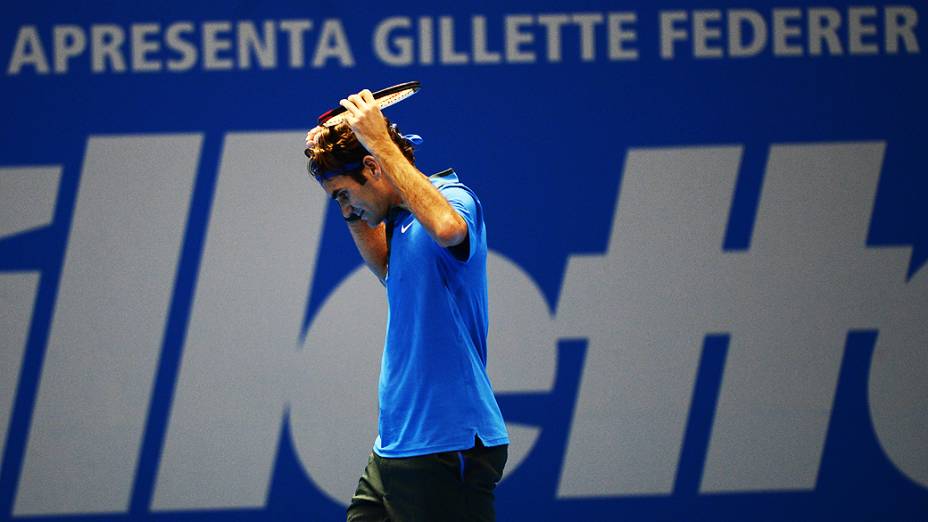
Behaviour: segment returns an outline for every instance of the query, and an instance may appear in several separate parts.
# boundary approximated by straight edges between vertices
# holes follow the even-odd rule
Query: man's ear
[[[366,155],[362,160],[363,165],[368,168],[369,168],[374,178],[379,178],[381,175],[381,171],[379,163],[375,159],[372,155]]]

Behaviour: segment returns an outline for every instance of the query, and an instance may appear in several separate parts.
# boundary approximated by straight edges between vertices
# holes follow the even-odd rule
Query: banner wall
[[[37,2],[5,4],[0,22],[0,368],[0,519],[87,520],[341,520],[377,432],[377,382],[387,310],[382,286],[365,269],[336,207],[307,174],[303,138],[317,116],[351,93],[419,79],[421,92],[384,112],[403,132],[422,135],[415,162],[426,175],[451,167],[479,196],[487,218],[490,288],[489,371],[513,441],[505,476],[496,493],[499,520],[921,520],[928,516],[928,213],[926,7],[921,2],[517,1],[455,4],[300,2]]]

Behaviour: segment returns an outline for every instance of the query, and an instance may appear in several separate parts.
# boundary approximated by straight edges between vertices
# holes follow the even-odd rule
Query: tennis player
[[[347,111],[346,122],[330,127],[316,127],[306,134],[310,172],[339,206],[363,260],[387,288],[388,318],[379,385],[379,433],[347,512],[348,521],[495,521],[494,492],[507,459],[508,435],[487,374],[487,245],[483,210],[477,197],[450,169],[428,177],[416,169],[412,145],[386,120],[369,89],[339,101]]]

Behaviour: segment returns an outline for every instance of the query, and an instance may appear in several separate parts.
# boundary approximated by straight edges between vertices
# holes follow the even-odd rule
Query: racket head
[[[415,94],[421,87],[420,81],[409,81],[382,89],[371,94],[381,109],[391,106]],[[347,117],[347,110],[340,105],[318,116],[318,126],[331,127],[337,125],[345,121]]]

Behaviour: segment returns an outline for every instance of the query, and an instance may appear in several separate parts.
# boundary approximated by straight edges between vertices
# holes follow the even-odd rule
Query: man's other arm
[[[368,267],[381,282],[385,281],[387,271],[388,249],[386,239],[386,227],[383,222],[373,229],[364,220],[356,220],[348,223],[348,228],[361,256]]]

